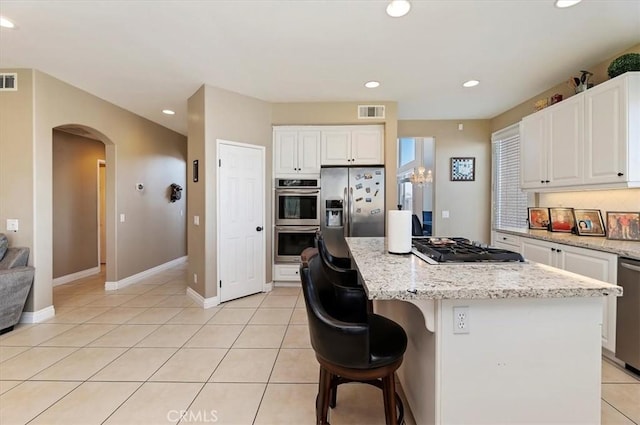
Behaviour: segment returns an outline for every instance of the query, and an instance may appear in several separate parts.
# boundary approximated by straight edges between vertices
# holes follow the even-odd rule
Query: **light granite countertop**
[[[430,299],[473,299],[594,297],[608,295],[622,296],[622,288],[617,286],[537,263],[476,263],[431,265],[412,254],[399,255],[387,253],[385,238],[351,238],[345,238],[351,255],[364,281],[364,285],[369,299],[394,299],[407,300]]]
[[[621,256],[640,260],[640,241],[632,241],[610,240],[604,237],[584,236],[578,236],[570,233],[552,232],[544,230],[537,230],[514,228],[508,228],[506,229],[494,229],[494,231],[519,236],[572,246],[612,253]]]

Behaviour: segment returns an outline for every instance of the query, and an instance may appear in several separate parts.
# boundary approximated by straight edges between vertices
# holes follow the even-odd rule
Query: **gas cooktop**
[[[487,262],[513,262],[515,261],[524,262],[524,258],[519,253],[507,250],[490,247],[486,245],[470,241],[464,238],[455,237],[451,238],[415,237],[412,241],[412,251],[414,254],[428,262],[443,263]]]

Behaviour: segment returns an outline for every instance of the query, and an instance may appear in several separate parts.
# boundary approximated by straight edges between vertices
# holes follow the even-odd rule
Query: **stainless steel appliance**
[[[385,176],[383,167],[351,168],[321,168],[321,228],[325,242],[329,251],[334,255],[341,257],[348,257],[348,252],[344,238],[349,236],[358,237],[383,237],[385,230]]]
[[[618,285],[623,287],[623,296],[617,298],[616,343],[616,349],[615,356],[626,363],[626,367],[640,375],[640,261],[626,258],[619,258],[618,263]]]
[[[455,237],[451,238],[416,237],[412,239],[412,253],[430,264],[447,263],[490,262],[510,262],[515,261],[524,262],[524,258],[519,253],[507,250],[490,247],[486,245],[472,242],[464,238]]]
[[[302,226],[307,225],[320,226],[320,194],[319,181],[316,179],[287,179],[277,178],[275,184],[275,224],[278,226],[287,225]]]
[[[300,263],[300,255],[305,248],[314,246],[314,237],[319,228],[318,226],[275,226],[274,238],[275,244],[275,252],[274,259],[275,263]]]

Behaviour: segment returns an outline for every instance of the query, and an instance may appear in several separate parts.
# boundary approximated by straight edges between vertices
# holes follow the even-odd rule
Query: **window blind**
[[[507,137],[494,137],[492,145],[492,163],[493,175],[492,206],[493,228],[502,229],[510,227],[527,228],[527,215],[528,195],[520,189],[520,141],[519,132],[510,132]]]

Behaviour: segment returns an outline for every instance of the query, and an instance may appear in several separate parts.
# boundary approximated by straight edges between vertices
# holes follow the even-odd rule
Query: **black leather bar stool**
[[[320,376],[316,412],[317,424],[328,424],[327,417],[329,407],[339,384],[349,382],[361,382],[374,385],[383,390],[386,423],[395,425],[402,422],[404,410],[401,401],[395,392],[395,371],[400,367],[407,344],[407,336],[403,329],[396,323],[384,317],[367,312],[362,306],[362,298],[364,294],[362,288],[344,286],[329,281],[324,274],[320,257],[316,255],[309,258],[306,266],[301,266],[301,275],[303,291],[309,324],[311,342],[320,366]],[[398,408],[399,417],[395,415]]]
[[[321,232],[316,232],[315,239],[315,244],[317,249],[322,253],[329,263],[338,268],[345,269],[351,268],[351,262],[350,258],[340,257],[335,256],[330,253],[327,247]]]

